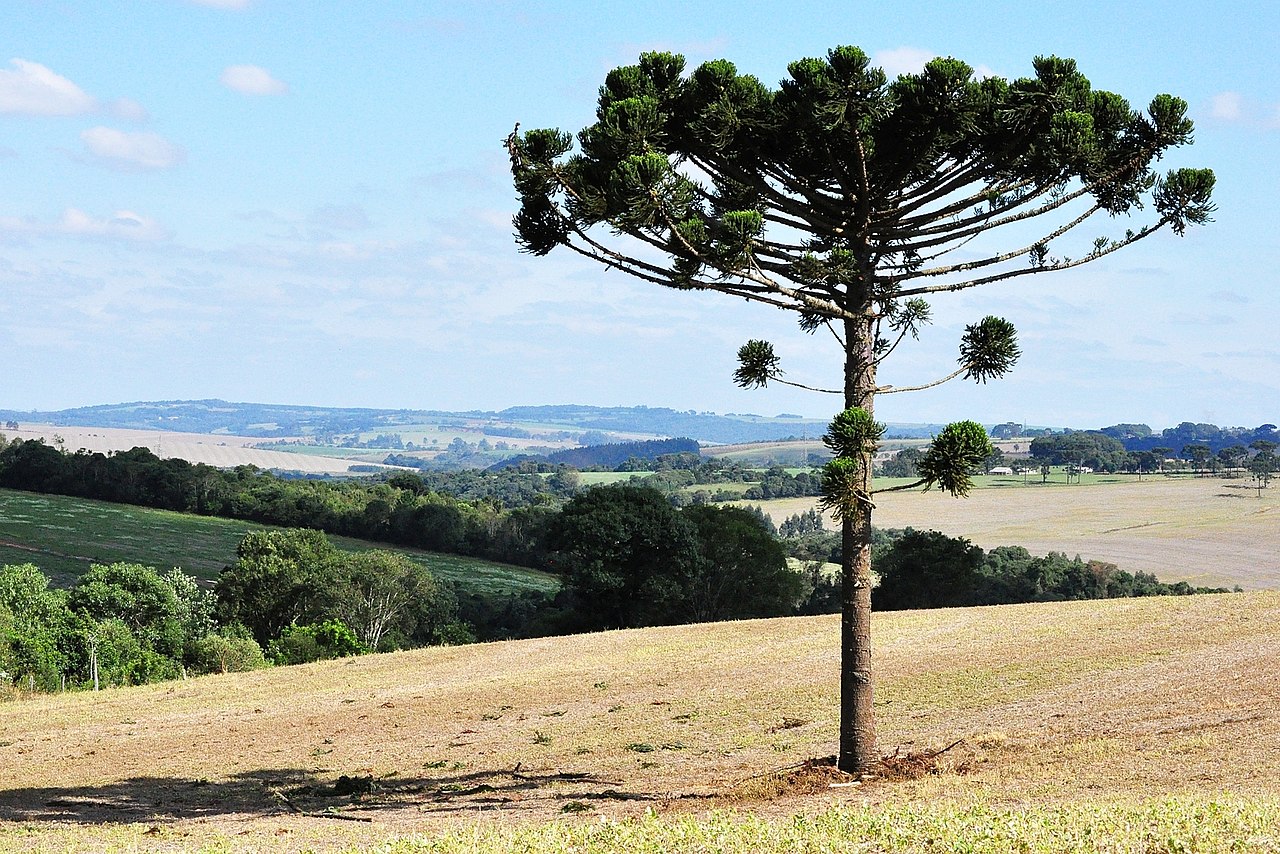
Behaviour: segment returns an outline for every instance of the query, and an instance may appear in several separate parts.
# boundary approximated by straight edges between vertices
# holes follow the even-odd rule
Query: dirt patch
[[[944,748],[903,751],[899,749],[892,754],[884,756],[874,772],[858,775],[838,769],[836,756],[807,759],[803,762],[751,777],[733,786],[724,797],[731,801],[771,800],[824,793],[830,790],[871,786],[883,782],[900,782],[947,774],[961,775],[970,772],[974,763],[973,752],[965,749],[965,741],[961,739]]]

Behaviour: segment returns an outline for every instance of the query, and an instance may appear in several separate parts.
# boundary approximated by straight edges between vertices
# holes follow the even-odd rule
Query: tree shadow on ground
[[[626,791],[621,784],[592,774],[571,772],[522,772],[519,766],[510,770],[443,773],[439,776],[341,776],[334,780],[321,779],[315,773],[299,769],[262,769],[215,781],[169,777],[139,777],[97,785],[0,790],[0,821],[104,824],[172,821],[223,816],[299,814],[317,817],[364,821],[410,809],[417,815],[494,810],[573,812],[591,809],[591,804],[607,801],[667,801],[671,795]]]

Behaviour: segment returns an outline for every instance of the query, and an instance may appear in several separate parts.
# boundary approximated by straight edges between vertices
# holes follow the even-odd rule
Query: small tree
[[[1190,443],[1183,446],[1181,453],[1184,459],[1191,461],[1194,470],[1198,472],[1205,471],[1212,456],[1212,450],[1208,445],[1197,443]]]
[[[611,70],[600,89],[595,122],[575,136],[555,130],[514,131],[506,141],[521,207],[514,220],[520,246],[538,256],[560,246],[660,287],[718,292],[794,312],[805,332],[828,332],[838,344],[844,382],[828,390],[786,378],[771,343],[757,339],[741,347],[735,381],[747,388],[778,382],[842,396],[845,419],[828,433],[840,450],[827,468],[828,500],[842,517],[843,567],[840,768],[862,772],[876,765],[870,642],[872,460],[879,435],[873,416],[878,395],[926,388],[959,376],[983,383],[1009,371],[1019,354],[1012,324],[993,316],[968,326],[961,340],[959,366],[939,379],[909,386],[882,385],[876,376],[882,363],[930,320],[929,296],[1073,268],[1099,260],[1166,227],[1177,233],[1210,219],[1213,173],[1187,168],[1157,175],[1152,167],[1167,150],[1192,140],[1184,100],[1158,95],[1142,114],[1114,93],[1094,90],[1071,59],[1038,57],[1028,79],[976,78],[973,68],[955,59],[934,59],[921,72],[890,80],[856,47],[838,47],[822,57],[793,61],[778,89],[769,88],[724,60],[708,61],[686,76],[683,57],[666,53],[642,54],[638,64]],[[986,437],[961,428],[935,444],[924,479],[962,495],[968,488],[967,470],[990,452]],[[1100,234],[1111,216],[1150,212],[1136,228]],[[1100,229],[1079,239],[1086,222]]]
[[[673,508],[662,494],[648,487],[616,484],[592,488],[576,495],[552,521],[548,535],[553,567],[564,576],[564,589],[572,600],[584,626],[591,628],[623,628],[676,623],[683,620],[688,591],[699,561],[696,527]]]
[[[1275,472],[1280,466],[1280,462],[1275,453],[1276,443],[1265,440],[1256,440],[1249,446],[1257,452],[1249,462],[1249,470],[1256,483],[1261,498],[1261,490],[1268,487]]]

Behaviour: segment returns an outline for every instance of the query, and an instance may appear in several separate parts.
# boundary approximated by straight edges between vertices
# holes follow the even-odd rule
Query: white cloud
[[[902,74],[917,74],[923,71],[925,64],[939,55],[924,49],[903,46],[897,49],[878,51],[871,56],[871,65],[881,67],[890,79]],[[979,80],[996,76],[996,72],[986,64],[974,65],[973,77]]]
[[[67,208],[56,222],[41,222],[32,218],[0,217],[0,233],[40,236],[62,236],[121,239],[133,242],[153,242],[167,240],[171,236],[166,229],[153,219],[127,210],[119,210],[108,216],[97,218],[77,208]]]
[[[1227,91],[1216,94],[1212,99],[1210,112],[1213,118],[1230,121],[1240,120],[1243,114],[1243,99],[1239,92]]]
[[[277,95],[287,93],[288,85],[273,77],[270,72],[261,67],[253,65],[234,65],[226,67],[220,77],[221,83],[228,88],[246,95]]]
[[[40,64],[15,57],[11,62],[13,70],[0,70],[0,113],[14,113],[32,115],[74,115],[89,112],[97,108],[97,102],[73,82]]]
[[[99,126],[81,132],[81,139],[92,154],[111,165],[127,168],[156,169],[172,168],[184,160],[185,155],[182,149],[157,134],[149,132],[125,132],[110,128]]]
[[[166,239],[169,235],[155,220],[126,210],[120,210],[105,218],[95,218],[76,208],[68,208],[64,213],[55,230],[61,233],[76,236],[104,237],[121,238],[133,241],[154,241]]]
[[[901,47],[894,49],[875,52],[871,57],[871,65],[881,67],[890,79],[902,74],[919,74],[923,69],[925,64],[938,55],[928,50],[911,47]]]
[[[192,4],[213,8],[235,10],[242,10],[248,8],[254,0],[189,0]]]
[[[149,113],[142,105],[132,99],[123,97],[117,99],[110,105],[109,112],[118,118],[132,122],[141,123],[148,121]]]

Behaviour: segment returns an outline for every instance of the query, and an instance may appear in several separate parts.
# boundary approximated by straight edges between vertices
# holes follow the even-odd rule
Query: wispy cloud
[[[1250,301],[1248,297],[1236,291],[1223,289],[1215,291],[1209,295],[1214,301],[1240,304],[1244,304]]]
[[[358,205],[327,205],[318,208],[312,212],[308,219],[308,224],[314,228],[329,231],[344,231],[363,230],[369,228],[371,223],[364,209]]]
[[[135,123],[142,123],[148,121],[149,113],[140,103],[129,98],[121,97],[112,102],[109,108],[110,114],[118,118]]]
[[[234,10],[242,10],[247,8],[252,4],[253,0],[188,0],[191,4],[212,8]]]
[[[69,208],[64,213],[57,227],[58,230],[68,235],[121,238],[133,241],[154,241],[166,239],[169,235],[165,229],[152,219],[127,210],[120,210],[105,218],[96,218],[78,209]]]
[[[288,92],[288,85],[276,78],[267,70],[257,65],[233,65],[224,69],[220,77],[221,83],[229,89],[248,95],[263,96],[284,94]]]
[[[890,78],[903,74],[916,74],[922,71],[926,63],[936,56],[935,52],[913,47],[905,46],[893,49],[878,51],[871,56],[871,65],[881,67]]]
[[[10,62],[12,69],[0,70],[0,113],[52,116],[81,114],[93,111],[98,107],[95,99],[70,80],[37,63],[14,57]]]
[[[1239,120],[1243,114],[1243,99],[1239,92],[1227,91],[1216,94],[1211,100],[1210,115],[1214,118],[1229,121]]]
[[[53,222],[42,222],[32,218],[0,217],[0,232],[12,234],[38,236],[69,236],[73,237],[119,239],[131,242],[155,242],[169,239],[171,235],[163,226],[153,219],[128,210],[119,210],[105,217],[95,217],[75,207],[66,209],[59,219]]]
[[[178,165],[186,158],[182,148],[170,142],[160,135],[150,132],[126,132],[101,126],[82,131],[80,137],[92,155],[107,165],[119,168],[151,170],[167,169]]]
[[[1208,117],[1216,121],[1269,130],[1280,129],[1280,104],[1261,102],[1248,98],[1236,91],[1222,91],[1211,97],[1206,108]]]
[[[917,74],[923,71],[925,64],[937,57],[937,53],[924,49],[907,46],[875,52],[871,57],[871,65],[882,68],[890,79],[903,74]],[[974,65],[974,76],[979,79],[996,76],[994,70],[987,65]]]

